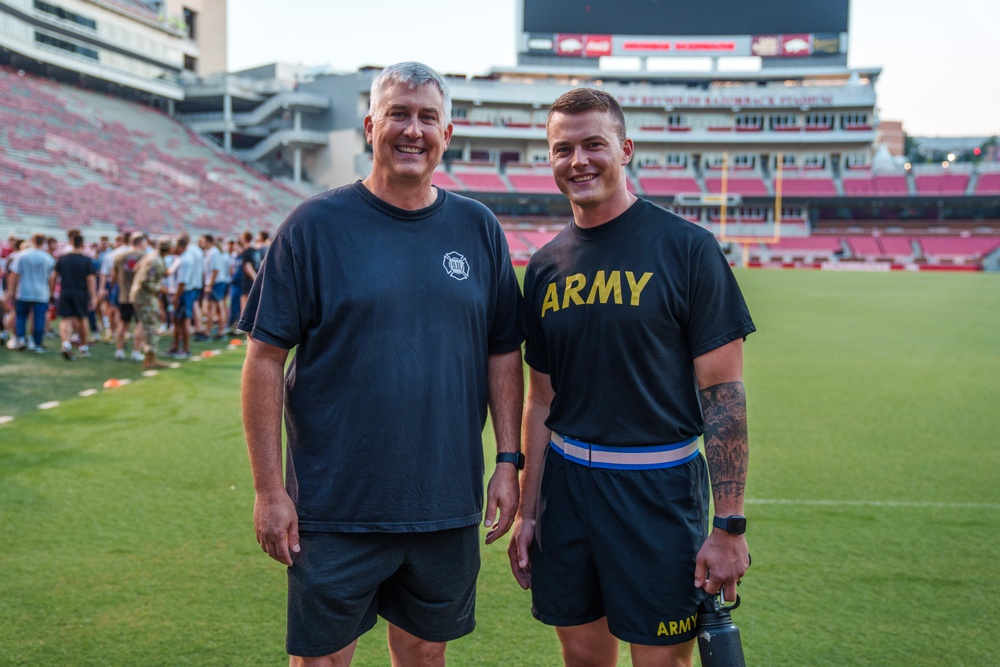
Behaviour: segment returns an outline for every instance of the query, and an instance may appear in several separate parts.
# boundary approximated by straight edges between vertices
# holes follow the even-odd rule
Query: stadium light
[[[954,162],[956,159],[956,155],[953,153],[949,153],[948,156],[948,161],[950,162]]]

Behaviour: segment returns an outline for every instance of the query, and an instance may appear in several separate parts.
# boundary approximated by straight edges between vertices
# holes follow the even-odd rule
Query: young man
[[[204,287],[205,291],[204,307],[206,322],[206,334],[214,340],[223,340],[227,322],[225,300],[229,287],[229,257],[219,247],[216,238],[209,234],[203,236],[205,255]],[[216,327],[216,334],[212,338],[213,322]]]
[[[240,314],[244,310],[246,301],[261,264],[262,254],[254,245],[252,232],[247,231],[242,234],[240,241],[241,253],[239,277],[241,286],[240,307]]]
[[[143,370],[154,370],[167,368],[168,364],[162,362],[157,359],[159,352],[159,329],[161,309],[160,297],[164,292],[163,283],[168,271],[162,256],[171,253],[171,244],[169,239],[161,239],[138,263],[131,288],[130,297],[136,317],[146,331],[146,342],[143,349]]]
[[[141,362],[145,358],[141,351],[144,345],[144,332],[142,324],[135,316],[131,300],[131,288],[137,265],[145,254],[148,244],[146,235],[141,232],[133,232],[129,238],[129,249],[120,253],[115,257],[112,269],[112,279],[118,289],[119,324],[116,334],[116,344],[115,359],[120,360],[126,359],[125,342],[131,322],[136,322],[132,332],[133,342],[131,356],[132,361]]]
[[[87,317],[96,302],[96,273],[93,260],[84,253],[84,240],[82,235],[78,233],[70,239],[72,250],[58,258],[55,265],[55,274],[60,280],[60,290],[57,308],[57,314],[60,318],[59,328],[62,347],[62,356],[71,362],[77,358],[71,341],[75,332],[79,342],[79,353],[81,357],[89,357],[89,339]]]
[[[185,234],[181,234],[176,241],[177,257],[170,269],[174,286],[174,320],[173,343],[168,353],[175,359],[190,359],[191,321],[195,312],[195,306],[201,291],[200,284],[202,279],[202,262],[189,244],[189,237]]]
[[[16,315],[16,350],[30,349],[38,353],[48,352],[43,344],[46,322],[46,317],[51,294],[52,275],[55,267],[55,260],[46,250],[46,238],[44,234],[35,234],[32,238],[32,246],[17,253],[9,266],[10,274],[8,278],[7,293],[8,299]],[[32,318],[33,344],[29,346],[26,336],[28,316]]]
[[[623,170],[634,152],[616,99],[597,90],[577,89],[562,96],[550,107],[547,130],[552,171],[573,212],[573,222],[530,259],[524,282],[528,337],[526,359],[531,371],[522,442],[528,460],[521,486],[522,501],[508,551],[513,572],[521,587],[532,589],[533,616],[557,628],[566,665],[616,665],[619,639],[629,642],[635,667],[690,665],[698,606],[704,595],[724,589],[726,599],[734,599],[736,583],[749,565],[742,512],[748,452],[742,374],[742,342],[755,329],[726,259],[711,233],[629,193]],[[718,519],[707,540],[709,474]],[[698,437],[704,434],[707,464],[698,452]]]
[[[374,626],[378,614],[388,621],[388,639],[393,665],[443,665],[446,642],[473,631],[476,578],[479,567],[478,525],[483,513],[483,464],[481,434],[489,404],[501,459],[488,485],[486,517],[489,544],[508,531],[517,503],[517,455],[523,379],[518,320],[519,292],[502,229],[494,216],[481,204],[431,186],[432,176],[451,138],[450,97],[444,78],[418,62],[387,67],[372,84],[370,110],[363,125],[375,159],[368,179],[308,199],[279,227],[253,285],[239,327],[250,334],[243,378],[243,415],[256,494],[254,521],[260,547],[288,568],[289,591],[287,648],[293,665],[349,665],[359,636]],[[288,479],[282,484],[281,419],[284,404],[288,438]],[[292,347],[298,348],[285,377],[285,362]]]

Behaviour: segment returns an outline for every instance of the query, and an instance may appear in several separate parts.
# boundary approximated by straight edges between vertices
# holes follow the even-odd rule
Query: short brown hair
[[[547,119],[551,119],[553,113],[579,114],[591,111],[600,111],[609,114],[614,122],[619,140],[624,142],[627,137],[624,114],[620,105],[614,97],[603,91],[590,88],[578,88],[563,94],[550,106]]]

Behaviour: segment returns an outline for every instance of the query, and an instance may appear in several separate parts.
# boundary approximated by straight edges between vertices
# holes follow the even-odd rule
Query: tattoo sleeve
[[[748,464],[748,443],[745,388],[742,382],[726,382],[700,390],[699,395],[704,417],[704,435],[705,451],[715,500],[743,498]]]

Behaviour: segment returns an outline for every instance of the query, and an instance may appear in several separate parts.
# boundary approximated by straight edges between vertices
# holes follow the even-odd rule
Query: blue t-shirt
[[[520,294],[502,229],[492,213],[479,203],[440,189],[434,205],[412,212],[385,204],[358,182],[311,198],[300,205],[278,229],[251,290],[239,326],[257,340],[286,349],[298,347],[285,377],[285,416],[288,462],[286,486],[297,507],[302,531],[395,532],[440,530],[477,524],[482,513],[484,467],[481,436],[487,415],[487,356],[517,350],[523,340],[518,323]]]
[[[524,294],[528,332],[525,360],[531,367],[550,376],[555,395],[546,425],[558,434],[608,446],[643,446],[677,443],[702,434],[703,423],[694,374],[693,359],[756,330],[724,253],[711,233],[641,198],[619,217],[595,228],[581,228],[572,223],[531,258],[525,275]]]
[[[56,261],[48,252],[37,248],[29,248],[17,254],[10,266],[11,272],[19,274],[16,299],[27,302],[46,302],[50,301],[49,280],[50,276],[55,267]]]

